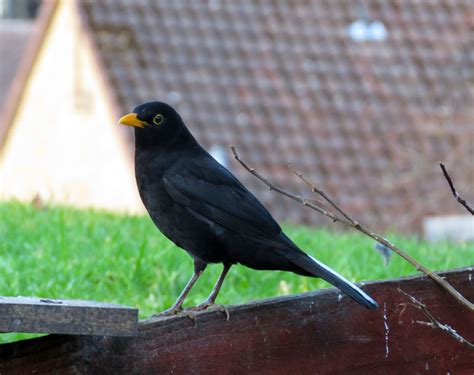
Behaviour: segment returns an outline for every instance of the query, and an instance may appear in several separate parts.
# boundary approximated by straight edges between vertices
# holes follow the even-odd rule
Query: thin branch
[[[474,215],[474,209],[470,207],[466,201],[459,195],[455,188],[451,178],[448,173],[443,163],[439,163],[440,166],[446,179],[447,180],[450,187],[453,195],[458,202],[468,210],[471,214],[472,215]]]
[[[322,197],[332,206],[349,222],[355,225],[357,225],[357,223],[351,218],[338,206],[321,190],[319,189],[314,185],[300,173],[293,169],[293,168],[290,162],[288,166],[292,173],[293,173],[309,186],[312,192],[314,192],[318,194]]]
[[[450,326],[446,324],[439,322],[428,309],[427,306],[422,303],[412,296],[402,290],[398,287],[398,292],[406,296],[411,301],[411,305],[422,311],[425,316],[429,319],[429,322],[421,321],[415,321],[416,323],[434,328],[437,328],[447,333],[459,342],[468,347],[469,349],[474,350],[474,344],[469,341],[462,336],[454,329]]]
[[[321,190],[319,189],[300,173],[292,169],[293,173],[301,179],[310,187],[312,191],[318,194],[322,197],[333,207],[337,210],[342,217],[329,210],[323,209],[316,204],[274,185],[269,180],[258,173],[255,169],[250,167],[240,159],[235,147],[231,145],[231,149],[235,159],[248,171],[268,186],[270,190],[274,190],[328,217],[335,222],[339,222],[354,228],[372,238],[383,245],[389,248],[415,267],[419,271],[424,273],[431,278],[455,298],[459,302],[470,310],[474,312],[474,304],[469,301],[444,279],[421,264],[390,242],[385,238],[354,220],[346,213]]]
[[[295,200],[303,205],[311,208],[330,218],[335,222],[341,222],[350,225],[347,221],[335,215],[331,212],[321,207],[313,200],[306,199],[285,190],[277,186],[272,183],[267,179],[259,174],[256,170],[246,165],[239,157],[236,151],[235,146],[230,146],[233,154],[236,160],[250,173],[256,177],[269,187],[270,190],[273,190],[283,195]]]

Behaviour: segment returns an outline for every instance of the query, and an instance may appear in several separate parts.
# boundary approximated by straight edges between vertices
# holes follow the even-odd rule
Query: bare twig
[[[471,214],[472,215],[474,215],[474,209],[470,207],[466,201],[459,195],[455,188],[451,178],[448,173],[444,164],[443,163],[439,163],[440,166],[446,179],[447,180],[450,187],[453,195],[458,202],[468,210]]]
[[[235,146],[231,146],[231,149],[236,160],[250,173],[256,177],[269,187],[270,190],[273,190],[281,194],[297,201],[305,206],[309,207],[332,219],[335,222],[340,222],[350,225],[347,221],[335,215],[331,212],[322,208],[313,200],[309,200],[301,197],[285,190],[271,183],[269,180],[262,176],[252,168],[246,165],[238,156]]]
[[[274,185],[269,180],[258,173],[255,169],[250,167],[240,159],[234,146],[230,146],[235,159],[248,171],[268,186],[270,190],[274,190],[328,217],[335,222],[340,222],[346,225],[350,226],[374,239],[378,242],[387,247],[411,264],[419,271],[424,273],[431,278],[455,298],[459,302],[470,310],[474,312],[474,304],[469,301],[444,279],[421,264],[390,242],[385,238],[354,220],[346,213],[320,189],[319,189],[300,173],[290,168],[292,172],[308,185],[312,191],[318,194],[328,202],[339,214],[339,215],[329,210],[321,208],[316,204]]]
[[[322,197],[341,214],[348,222],[353,224],[354,225],[358,225],[358,223],[356,222],[351,218],[336,204],[321,190],[319,189],[308,180],[300,173],[293,169],[293,168],[290,162],[288,166],[292,173],[293,173],[309,186],[312,192],[314,192],[318,194]]]
[[[437,328],[447,333],[461,343],[468,347],[469,349],[474,350],[474,344],[467,340],[454,329],[450,326],[446,324],[439,322],[432,314],[425,305],[412,296],[402,290],[398,287],[398,292],[406,296],[411,301],[410,305],[411,305],[422,311],[425,316],[429,319],[429,322],[423,321],[415,321],[416,323],[434,328]]]

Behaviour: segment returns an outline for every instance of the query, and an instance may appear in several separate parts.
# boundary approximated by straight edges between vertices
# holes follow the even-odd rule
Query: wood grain
[[[267,374],[441,374],[471,374],[474,368],[474,353],[442,331],[414,323],[425,318],[420,311],[408,305],[406,297],[397,292],[399,287],[425,303],[437,319],[454,327],[467,339],[474,340],[474,316],[426,276],[365,284],[364,288],[377,300],[381,308],[375,311],[366,310],[333,289],[254,302],[244,305],[230,307],[230,320],[226,321],[224,314],[219,311],[210,311],[197,314],[195,323],[186,316],[146,320],[140,323],[138,337],[50,336],[0,346],[0,374],[56,373],[145,374],[248,374],[252,373]],[[442,274],[471,301],[474,297],[474,268],[446,272]]]
[[[91,301],[50,299],[25,297],[0,297],[0,332],[20,332],[66,334],[129,336],[137,334],[138,320],[138,309],[114,304]]]

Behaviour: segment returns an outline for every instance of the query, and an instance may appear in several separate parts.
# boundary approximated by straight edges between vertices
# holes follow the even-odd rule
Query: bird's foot
[[[156,314],[151,315],[154,318],[167,317],[182,314],[186,316],[193,321],[195,326],[196,326],[196,322],[195,315],[191,310],[193,309],[192,308],[188,309],[183,309],[182,306],[173,306],[161,312]]]
[[[176,315],[180,313],[184,312],[184,311],[181,305],[177,305],[179,306],[173,306],[159,313],[153,314],[152,316],[153,318],[160,317],[164,317]]]
[[[198,311],[202,311],[211,308],[215,308],[222,312],[226,315],[226,319],[228,322],[230,318],[230,314],[229,311],[226,306],[214,303],[213,301],[207,300],[196,307],[192,307],[186,310],[192,312]]]

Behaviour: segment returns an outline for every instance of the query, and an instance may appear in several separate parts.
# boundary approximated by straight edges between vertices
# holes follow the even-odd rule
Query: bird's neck
[[[166,142],[160,142],[155,140],[152,142],[145,138],[135,137],[135,162],[136,168],[145,169],[152,167],[153,171],[148,171],[159,175],[161,170],[164,170],[185,154],[193,153],[202,148],[191,134],[187,134],[186,136],[180,139],[176,139],[171,142],[169,138]]]
[[[160,133],[144,132],[140,129],[135,129],[135,148],[138,150],[152,150],[156,153],[165,152],[169,152],[180,149],[193,149],[199,146],[196,140],[186,127],[182,126],[179,130],[168,133]]]

